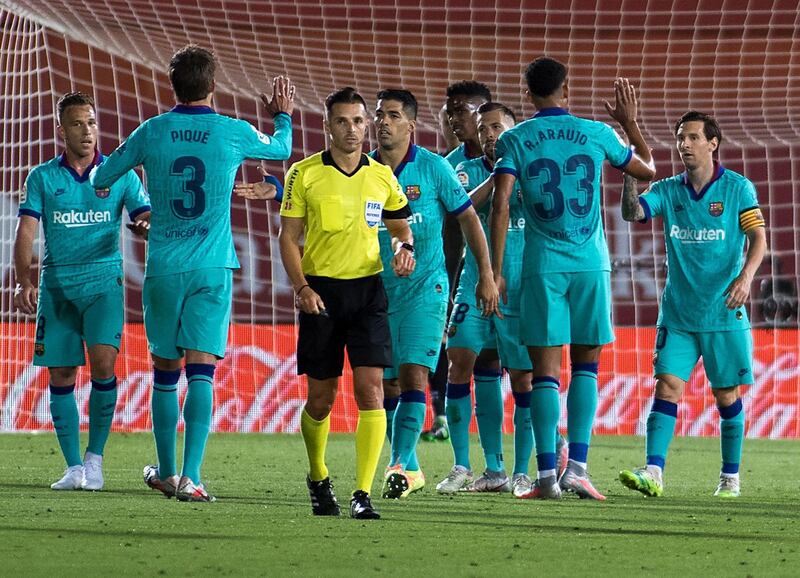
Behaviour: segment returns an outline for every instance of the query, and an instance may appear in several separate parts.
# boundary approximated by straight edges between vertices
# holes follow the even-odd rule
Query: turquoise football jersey
[[[656,182],[639,198],[647,219],[662,216],[667,258],[667,275],[661,301],[658,325],[693,332],[700,332],[745,329],[750,327],[745,306],[734,310],[727,309],[723,292],[740,272],[743,264],[746,235],[740,223],[749,223],[748,215],[757,215],[756,223],[763,224],[754,185],[742,175],[717,165],[714,179],[699,192],[695,191],[684,173]]]
[[[282,112],[275,117],[275,134],[271,136],[261,133],[248,122],[220,115],[210,107],[177,105],[172,110],[143,122],[110,156],[105,163],[93,171],[91,178],[96,186],[107,186],[131,168],[141,164],[144,168],[153,211],[149,236],[146,276],[155,276],[185,272],[205,268],[239,268],[231,231],[230,203],[235,176],[242,162],[247,158],[285,160],[291,155],[291,118]]]
[[[440,156],[412,143],[405,158],[394,172],[408,200],[412,215],[408,219],[414,238],[416,267],[409,277],[400,278],[395,275],[390,264],[393,254],[390,236],[384,225],[380,225],[379,238],[383,268],[383,281],[390,299],[390,310],[396,309],[398,300],[406,300],[421,296],[422,290],[432,287],[446,299],[449,289],[444,256],[442,230],[446,213],[458,215],[471,206],[471,202],[447,161]],[[377,150],[369,154],[380,162],[380,157]]]
[[[500,135],[496,148],[497,162],[494,172],[514,174],[521,189],[526,225],[526,249],[524,255],[524,275],[558,272],[610,271],[610,261],[602,224],[600,183],[603,162],[608,159],[612,165],[621,169],[630,161],[632,153],[612,128],[603,123],[573,116],[561,108],[541,109],[534,117],[517,125]]]
[[[515,184],[509,203],[509,225],[504,254],[503,272],[506,282],[508,301],[507,305],[500,301],[501,312],[519,312],[519,293],[521,283],[525,220],[519,187]],[[456,169],[457,176],[465,191],[469,192],[486,180],[492,173],[493,168],[486,157],[480,157],[460,163]],[[468,289],[472,294],[479,278],[477,261],[471,250],[467,246],[464,265],[458,290]],[[489,243],[489,216],[491,211],[492,201],[491,197],[481,206],[476,208],[486,236]]]
[[[97,152],[93,163],[81,176],[68,164],[64,154],[33,168],[27,178],[20,197],[19,216],[27,215],[42,221],[44,236],[44,255],[41,266],[40,289],[52,299],[69,300],[100,294],[107,291],[110,283],[122,282],[122,258],[119,247],[122,207],[127,210],[131,219],[150,210],[149,201],[139,178],[133,171],[127,171],[109,188],[97,190],[89,182],[89,171],[104,161],[104,157]]]
[[[472,158],[480,158],[478,157],[471,157],[467,155],[466,147],[464,143],[461,144],[444,157],[450,164],[454,168],[458,166],[459,164]]]

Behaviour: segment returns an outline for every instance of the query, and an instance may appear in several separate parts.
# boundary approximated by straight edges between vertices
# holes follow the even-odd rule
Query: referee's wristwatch
[[[404,249],[408,251],[413,255],[415,250],[413,245],[407,242],[403,242],[399,245],[399,249]]]

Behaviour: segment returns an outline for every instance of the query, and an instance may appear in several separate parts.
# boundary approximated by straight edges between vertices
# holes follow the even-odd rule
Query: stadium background
[[[0,246],[2,270],[0,357],[0,432],[50,429],[45,373],[31,366],[33,325],[13,310],[12,250],[18,194],[29,168],[61,152],[52,112],[57,98],[68,90],[83,90],[96,96],[103,151],[109,152],[144,119],[167,109],[174,103],[164,70],[172,52],[189,41],[214,48],[220,62],[216,106],[219,112],[246,118],[268,132],[273,128],[254,98],[276,74],[289,73],[298,88],[292,161],[324,148],[320,103],[336,86],[355,85],[372,105],[378,88],[403,87],[414,91],[422,107],[416,142],[434,149],[441,148],[435,116],[450,82],[473,77],[489,84],[496,98],[528,116],[532,111],[522,96],[521,71],[534,56],[547,53],[570,65],[571,108],[575,114],[605,120],[604,99],[611,98],[613,78],[628,75],[639,88],[642,128],[655,153],[659,179],[681,169],[670,130],[675,119],[689,107],[715,113],[723,128],[722,162],[756,182],[768,226],[770,253],[754,283],[751,317],[756,328],[755,386],[746,391],[750,437],[800,437],[797,298],[798,264],[797,227],[800,211],[793,198],[793,184],[799,171],[800,19],[795,1],[574,0],[562,3],[550,1],[354,1],[190,2],[155,0],[90,2],[86,0],[0,1],[0,80],[3,117],[0,210]],[[277,207],[233,199],[233,221],[242,269],[236,276],[234,314],[229,351],[218,372],[214,425],[217,431],[297,431],[305,390],[295,374],[292,296],[276,254]],[[596,433],[642,433],[652,387],[651,357],[657,301],[664,274],[663,242],[658,225],[630,227],[619,218],[619,173],[605,171],[604,216],[614,266],[613,285],[617,342],[603,354]],[[141,324],[142,243],[123,234],[127,290],[126,333],[118,366],[120,388],[115,430],[149,430],[150,366]],[[713,403],[699,367],[691,380],[679,412],[679,432],[690,435],[718,434]],[[348,375],[333,413],[333,430],[352,431],[356,416]],[[77,390],[85,421],[89,387],[87,371],[80,371]],[[246,166],[241,178],[256,179],[255,165]],[[271,169],[281,177],[288,165],[274,164]]]

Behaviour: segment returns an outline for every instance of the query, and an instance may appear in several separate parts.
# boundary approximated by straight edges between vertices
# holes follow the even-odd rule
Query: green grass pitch
[[[643,438],[605,437],[595,439],[589,460],[596,486],[608,495],[608,502],[598,503],[568,497],[559,502],[521,501],[506,495],[436,495],[434,485],[450,470],[451,454],[448,444],[420,442],[420,457],[429,486],[406,501],[381,500],[377,484],[372,492],[383,519],[374,522],[312,517],[304,483],[306,459],[300,436],[217,434],[210,439],[204,474],[218,501],[212,504],[177,503],[145,487],[141,479],[142,466],[153,461],[153,442],[149,434],[112,434],[106,450],[106,489],[100,493],[50,491],[49,486],[64,468],[54,435],[0,435],[0,576],[343,576],[366,575],[423,576],[641,576],[798,576],[800,564],[800,441],[747,440],[745,448],[741,499],[725,501],[713,498],[719,467],[718,439],[679,438],[674,442],[665,476],[666,490],[663,498],[649,499],[623,488],[616,479],[619,469],[642,465]],[[327,457],[341,505],[346,506],[354,477],[354,451],[352,435],[332,435]],[[483,463],[475,440],[472,465]],[[505,438],[509,455],[513,451],[511,437]]]

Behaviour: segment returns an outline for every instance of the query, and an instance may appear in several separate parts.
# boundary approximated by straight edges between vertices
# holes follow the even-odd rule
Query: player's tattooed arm
[[[627,174],[623,174],[623,189],[621,203],[622,216],[625,221],[639,221],[645,218],[644,210],[639,201],[639,196],[636,184],[638,180]]]

